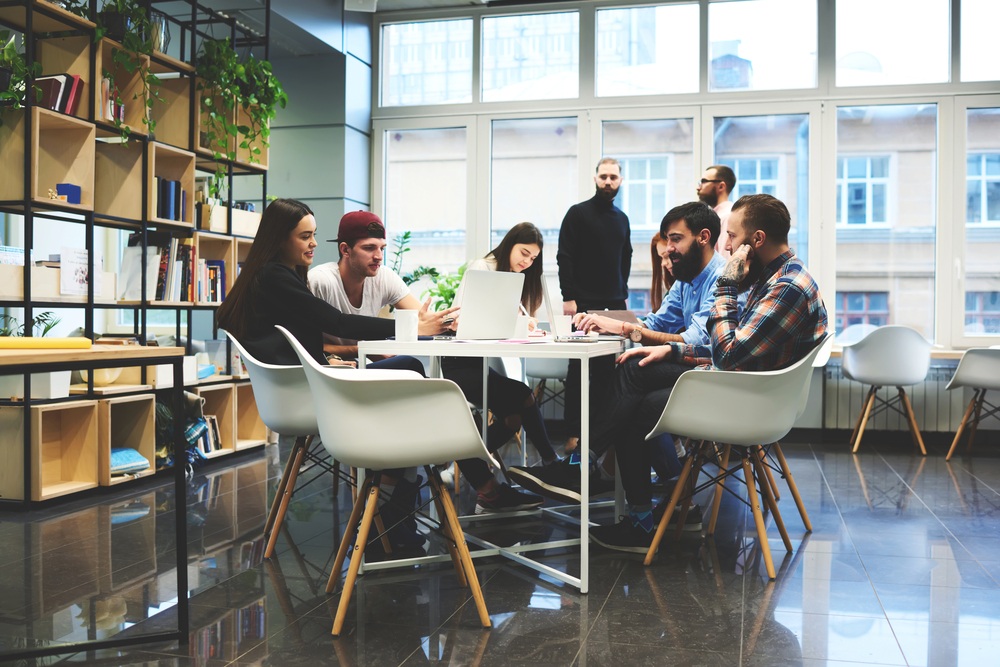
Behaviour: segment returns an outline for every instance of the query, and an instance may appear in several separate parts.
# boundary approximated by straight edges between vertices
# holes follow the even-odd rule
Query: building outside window
[[[658,229],[661,220],[667,209],[667,199],[669,156],[665,155],[644,156],[628,156],[619,160],[622,166],[623,180],[616,202],[617,206],[628,214],[631,229]]]
[[[762,158],[746,157],[742,158],[726,157],[720,157],[718,163],[731,167],[736,175],[737,179],[736,186],[729,200],[734,201],[743,195],[760,194],[768,194],[780,198],[778,187],[779,180],[778,175],[779,161],[777,157]]]
[[[870,324],[876,326],[882,326],[889,323],[889,297],[888,292],[838,292],[836,296],[836,331],[842,332],[846,327],[857,324]]]
[[[482,19],[482,101],[487,102],[541,99],[575,98],[579,89],[579,12],[574,12],[488,17]]]
[[[857,225],[874,224],[884,224],[888,223],[887,202],[887,195],[889,180],[889,156],[854,156],[852,157],[839,157],[837,163],[837,224]]]
[[[967,333],[995,333],[1000,332],[1000,292],[965,292],[965,328]]]
[[[416,22],[384,25],[382,31],[381,106],[395,106],[468,103],[472,101],[472,32],[473,24],[471,19]]]
[[[1000,223],[1000,153],[970,153],[967,157],[967,189],[966,193],[967,207],[967,223]]]

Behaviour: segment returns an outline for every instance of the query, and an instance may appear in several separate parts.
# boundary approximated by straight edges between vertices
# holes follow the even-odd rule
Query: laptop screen
[[[482,271],[465,271],[462,299],[460,306],[456,339],[475,340],[498,340],[512,337],[515,331],[524,279],[523,274],[512,272]]]

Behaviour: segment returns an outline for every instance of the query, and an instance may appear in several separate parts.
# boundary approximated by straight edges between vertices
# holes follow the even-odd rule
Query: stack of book
[[[77,112],[82,96],[83,81],[79,75],[65,73],[39,77],[35,79],[35,86],[38,90],[37,104],[42,107],[71,115]]]
[[[155,186],[154,190],[156,217],[168,220],[187,222],[188,192],[181,187],[181,181],[168,179],[157,176],[155,180]]]

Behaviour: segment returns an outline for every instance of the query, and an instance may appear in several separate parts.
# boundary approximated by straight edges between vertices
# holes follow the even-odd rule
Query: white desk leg
[[[580,591],[584,594],[588,593],[589,587],[589,505],[590,497],[589,490],[590,436],[589,359],[585,357],[581,359],[580,382],[581,390],[580,394],[581,406],[581,436],[579,448],[581,461],[580,470],[581,479],[580,488],[581,499],[580,572]]]
[[[489,368],[489,358],[484,356],[482,360],[483,361],[482,390],[482,423],[481,427],[482,431],[481,435],[484,444],[489,447],[487,440],[488,422],[489,413],[487,405],[487,392]]]

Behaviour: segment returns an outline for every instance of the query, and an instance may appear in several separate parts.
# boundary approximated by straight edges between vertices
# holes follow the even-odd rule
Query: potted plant
[[[61,320],[50,311],[46,311],[35,316],[29,328],[26,324],[21,324],[17,318],[7,315],[0,315],[0,337],[13,336],[17,337],[24,336],[27,329],[31,330],[34,337],[45,337]],[[31,373],[32,385],[32,398],[61,398],[69,395],[69,390],[71,371],[56,371],[47,373]],[[23,375],[6,375],[0,377],[0,397],[7,398],[24,395]]]
[[[238,56],[229,39],[204,40],[195,63],[201,102],[202,133],[200,137],[201,145],[212,151],[216,160],[237,160],[237,147],[247,152],[249,162],[259,162],[262,149],[268,146],[269,126],[279,107],[284,108],[287,103],[287,96],[268,61],[258,59],[252,55],[243,60]],[[219,196],[227,171],[224,165],[219,164],[210,186],[212,196]],[[237,111],[242,112],[241,122],[237,124]]]
[[[141,101],[145,108],[142,117],[142,123],[147,126],[150,136],[154,133],[156,123],[149,111],[156,100],[160,99],[158,91],[159,79],[148,66],[148,58],[153,52],[153,30],[150,17],[145,8],[138,0],[106,0],[96,17],[95,44],[106,37],[117,42],[122,46],[114,46],[111,51],[113,65],[119,70],[131,75],[138,73],[142,89],[134,94],[132,99]],[[117,113],[113,119],[114,126],[119,129],[123,141],[127,142],[131,129]],[[114,80],[113,72],[106,65],[101,73],[104,78]],[[116,106],[124,103],[116,86],[113,91]]]
[[[23,43],[19,46],[16,35],[5,30],[0,32],[0,107],[12,109],[23,108],[28,82],[41,73],[41,63],[34,63],[29,67],[22,51]],[[2,125],[2,116],[0,116],[0,125]]]

